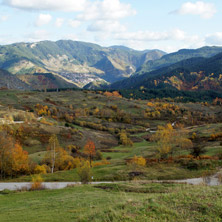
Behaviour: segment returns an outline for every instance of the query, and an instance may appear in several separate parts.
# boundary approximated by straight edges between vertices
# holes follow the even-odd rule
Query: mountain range
[[[113,84],[109,87],[113,89],[137,89],[141,88],[154,89],[170,88],[174,88],[178,90],[192,91],[203,90],[209,90],[222,91],[222,52],[212,57],[208,58],[199,57],[187,59],[165,67],[149,72],[139,75],[135,75],[125,80],[120,81]]]
[[[123,46],[103,47],[95,44],[83,42],[67,40],[61,40],[56,42],[48,41],[43,41],[35,43],[17,43],[9,45],[0,46],[0,68],[8,71],[16,75],[23,80],[25,79],[24,73],[31,75],[35,73],[52,73],[52,75],[56,75],[61,77],[69,83],[73,83],[73,87],[77,86],[82,87],[93,81],[112,83],[116,81],[128,77],[134,73],[140,66],[148,61],[161,58],[165,53],[159,50],[153,50],[137,51]],[[25,82],[31,86],[35,78],[27,78]]]
[[[197,49],[183,49],[176,52],[167,54],[160,50],[150,50],[138,51],[122,46],[102,47],[96,44],[69,40],[61,40],[56,42],[48,41],[43,41],[35,43],[18,43],[0,46],[0,87],[4,87],[20,89],[39,89],[41,90],[53,88],[69,88],[102,89],[135,89],[144,88],[151,89],[174,88],[178,90],[192,91],[199,90],[211,90],[222,91],[222,47],[204,47]]]

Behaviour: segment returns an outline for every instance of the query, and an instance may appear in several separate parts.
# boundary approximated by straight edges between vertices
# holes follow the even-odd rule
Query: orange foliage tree
[[[84,153],[89,157],[90,163],[90,167],[92,167],[92,163],[93,155],[94,157],[96,153],[95,149],[95,145],[93,141],[89,140],[88,141],[84,147]]]
[[[15,144],[14,148],[12,149],[11,156],[11,161],[12,166],[11,168],[13,175],[17,176],[17,173],[22,173],[24,174],[28,172],[29,171],[29,167],[28,152],[23,150],[21,146],[19,144]]]
[[[6,133],[7,132],[2,131],[1,133],[0,131],[0,168],[1,178],[5,178],[7,176],[16,176],[19,174],[24,174],[29,172],[29,165],[28,154],[25,150],[24,152],[22,148],[19,144],[14,144],[14,142],[11,136]]]

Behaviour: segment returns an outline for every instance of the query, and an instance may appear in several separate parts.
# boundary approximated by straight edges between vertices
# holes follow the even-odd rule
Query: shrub
[[[95,159],[98,160],[102,160],[103,158],[102,152],[98,150],[96,152]]]
[[[71,156],[66,154],[62,156],[61,156],[59,160],[58,159],[58,163],[57,166],[59,170],[69,170],[75,168],[77,166],[77,162],[76,164],[75,159]]]
[[[32,177],[32,184],[30,190],[40,190],[44,189],[44,186],[42,184],[43,180],[41,176],[40,175],[36,175]]]
[[[83,184],[86,184],[91,181],[91,169],[89,161],[82,160],[80,164],[77,168],[77,172],[79,176],[80,180]]]
[[[46,167],[48,166],[44,165],[37,165],[34,170],[34,173],[37,174],[46,174],[47,172],[46,171]]]
[[[146,159],[142,157],[140,157],[134,156],[132,160],[130,162],[131,164],[135,164],[139,166],[145,166],[146,164]]]

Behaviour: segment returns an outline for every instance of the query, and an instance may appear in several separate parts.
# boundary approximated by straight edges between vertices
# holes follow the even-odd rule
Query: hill
[[[193,58],[181,61],[172,65],[150,72],[146,73],[142,75],[136,75],[132,77],[122,81],[112,84],[110,88],[117,89],[137,89],[143,87],[150,89],[159,88],[157,89],[166,88],[175,88],[179,90],[209,90],[222,91],[222,65],[222,53],[217,55],[210,58]]]
[[[90,43],[67,40],[61,40],[56,42],[48,41],[43,41],[35,43],[18,43],[4,46],[0,46],[0,68],[7,70],[14,74],[52,73],[55,73],[72,82],[77,84],[82,87],[90,82],[104,80],[111,83],[129,76],[137,70],[141,65],[149,60],[153,60],[161,58],[165,53],[158,50],[138,51],[124,47],[102,47],[98,45]]]
[[[177,52],[172,53],[162,56],[161,58],[154,61],[149,61],[145,62],[142,66],[137,69],[136,74],[141,74],[155,70],[162,68],[181,61],[184,60],[191,58],[195,58],[200,57],[208,58],[213,56],[217,54],[222,52],[222,47],[210,47],[206,46],[198,49],[184,49],[180,50]]]
[[[15,76],[8,72],[4,70],[0,69],[0,88],[17,89],[23,90],[27,90],[31,88],[27,85],[27,84],[23,82]]]
[[[68,81],[62,77],[55,74],[49,73],[33,73],[35,74],[31,74],[17,75],[17,76],[20,80],[26,83],[31,89],[38,90],[52,89],[61,88],[77,88],[79,87],[70,81]]]

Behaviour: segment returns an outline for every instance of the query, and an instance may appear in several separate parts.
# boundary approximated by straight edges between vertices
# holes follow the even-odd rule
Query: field
[[[14,192],[4,191],[0,193],[0,214],[1,222],[50,221],[77,221],[81,222],[92,221],[98,222],[121,221],[177,221],[202,221],[206,222],[215,221],[222,221],[221,211],[222,207],[222,186],[215,187],[199,186],[168,184],[152,184],[133,182],[134,183],[108,184],[94,186],[88,185],[70,187],[62,190],[49,190],[26,192]]]

